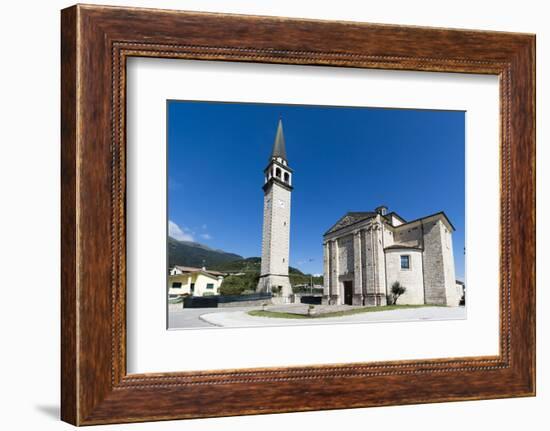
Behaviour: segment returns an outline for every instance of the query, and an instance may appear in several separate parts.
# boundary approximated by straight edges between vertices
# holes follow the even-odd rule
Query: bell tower
[[[293,170],[288,166],[282,120],[279,119],[276,135],[271,156],[264,171],[264,183],[263,187],[264,195],[263,226],[261,270],[257,291],[262,292],[272,292],[274,297],[288,298],[292,293],[288,272],[289,264],[289,252],[290,212]]]

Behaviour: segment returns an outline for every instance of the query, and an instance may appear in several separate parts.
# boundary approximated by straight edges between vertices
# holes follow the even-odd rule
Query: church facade
[[[324,291],[323,302],[330,305],[341,304],[373,306],[386,305],[392,302],[391,287],[397,281],[406,291],[398,299],[397,304],[429,304],[451,306],[458,306],[460,298],[456,285],[452,240],[453,225],[443,211],[408,222],[394,212],[387,213],[387,208],[382,206],[371,212],[350,212],[346,214],[324,234],[323,241],[324,253]]]
[[[273,293],[274,297],[278,297],[287,300],[293,295],[289,277],[290,215],[293,170],[288,166],[282,120],[279,119],[276,135],[271,155],[264,171],[264,183],[263,187],[264,195],[262,245],[261,272],[256,291]]]

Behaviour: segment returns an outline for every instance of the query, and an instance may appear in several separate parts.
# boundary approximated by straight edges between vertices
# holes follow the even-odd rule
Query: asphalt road
[[[204,314],[209,314],[227,312],[247,311],[260,308],[259,306],[251,307],[212,308],[205,308],[169,309],[169,329],[201,328],[212,327],[217,327],[217,325],[212,324],[200,319],[200,316]]]

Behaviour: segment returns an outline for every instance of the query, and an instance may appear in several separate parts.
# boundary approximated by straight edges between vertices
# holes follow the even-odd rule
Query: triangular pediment
[[[329,232],[335,230],[345,227],[353,223],[354,219],[350,216],[345,216],[333,226],[329,231]]]
[[[360,221],[366,220],[373,217],[377,214],[373,212],[351,212],[346,214],[335,224],[325,233],[325,235],[339,230],[346,227],[354,224]]]

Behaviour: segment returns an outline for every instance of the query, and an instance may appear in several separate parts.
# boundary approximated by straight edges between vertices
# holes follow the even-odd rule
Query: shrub
[[[291,286],[302,285],[310,285],[311,281],[316,285],[323,285],[323,276],[314,276],[312,279],[310,275],[292,273],[292,271],[289,275]]]
[[[395,281],[392,285],[391,292],[393,299],[393,304],[396,304],[398,299],[401,295],[405,293],[406,289],[405,287],[401,285],[398,281]]]

